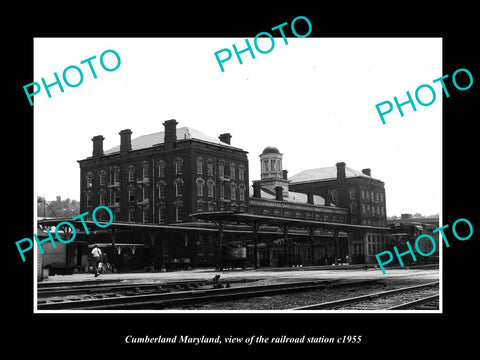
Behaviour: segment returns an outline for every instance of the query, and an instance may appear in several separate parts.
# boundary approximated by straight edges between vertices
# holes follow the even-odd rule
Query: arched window
[[[197,157],[196,161],[197,173],[198,174],[203,174],[203,159],[201,157]]]
[[[128,181],[130,182],[134,182],[135,180],[135,167],[132,165],[131,164],[128,168]]]
[[[203,196],[204,194],[204,188],[205,182],[202,178],[198,178],[196,181],[197,189],[197,196]]]
[[[158,197],[161,199],[165,198],[166,194],[166,185],[165,181],[160,181],[158,184]]]
[[[230,199],[232,200],[236,200],[236,193],[237,185],[235,183],[231,183],[230,186]]]
[[[107,183],[107,174],[105,170],[101,170],[99,173],[99,181],[101,186],[106,185]]]
[[[212,159],[207,159],[207,176],[214,176],[214,170],[213,170],[214,168]]]
[[[183,171],[183,159],[179,158],[176,158],[174,162],[175,166],[175,174],[177,175],[181,175]]]
[[[214,196],[214,192],[215,182],[211,179],[210,178],[207,182],[207,195],[209,198],[213,198]]]
[[[246,188],[244,184],[240,184],[239,187],[239,200],[241,201],[245,201],[245,192]]]
[[[89,172],[90,173],[87,173],[85,177],[86,181],[86,187],[89,188],[93,186],[93,174]]]
[[[161,160],[158,163],[158,171],[159,177],[165,177],[165,171],[166,165],[165,161]]]
[[[242,181],[246,180],[245,179],[245,167],[243,165],[239,165],[238,170],[238,179]]]
[[[174,181],[175,192],[176,196],[183,196],[183,180],[179,178]]]

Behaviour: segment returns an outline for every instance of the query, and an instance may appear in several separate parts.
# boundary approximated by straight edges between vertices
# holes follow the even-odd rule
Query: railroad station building
[[[292,266],[349,263],[375,263],[374,253],[386,250],[387,245],[384,183],[372,177],[368,168],[359,173],[339,162],[335,168],[316,169],[288,177],[288,171],[282,168],[283,155],[275,146],[267,146],[259,157],[261,176],[250,184],[248,152],[231,144],[231,135],[227,133],[212,137],[190,127],[178,127],[176,119],[163,122],[163,131],[133,138],[131,129],[120,130],[120,144],[110,149],[103,150],[104,136],[93,136],[92,156],[78,161],[80,168],[80,213],[91,212],[99,205],[109,206],[115,218],[109,228],[92,230],[88,236],[79,229],[76,240],[66,246],[66,267],[76,267],[83,271],[87,270],[86,254],[97,243],[117,269],[168,269],[219,265],[219,260],[244,258],[243,266]],[[54,221],[39,221],[43,227],[54,225]],[[92,219],[86,218],[86,223],[93,224]],[[101,221],[100,210],[95,217]]]

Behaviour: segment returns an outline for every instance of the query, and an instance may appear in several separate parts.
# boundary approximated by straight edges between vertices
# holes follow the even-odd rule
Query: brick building
[[[93,137],[93,155],[78,161],[80,168],[80,212],[91,212],[99,205],[106,205],[112,210],[115,222],[158,224],[191,224],[190,214],[203,211],[230,210],[242,212],[247,211],[249,198],[248,193],[249,176],[247,152],[230,144],[231,135],[227,133],[220,135],[218,139],[211,137],[191,128],[185,127],[177,128],[177,120],[168,120],[163,123],[165,130],[131,139],[132,131],[128,129],[120,131],[120,145],[104,151],[103,146],[104,137],[100,135]],[[193,265],[212,262],[214,242],[213,233],[189,232],[178,231],[170,233],[162,250],[153,250],[153,262],[157,262],[156,257],[163,257],[166,250],[172,258],[189,258]],[[117,246],[117,263],[132,263],[135,254],[137,264],[148,262],[147,257],[152,257],[152,249],[145,250],[142,246],[133,247],[128,245],[134,243],[154,243],[143,234],[137,232],[134,236],[126,232],[119,235],[118,244],[126,244],[122,247]]]
[[[372,177],[370,169],[364,169],[360,172],[350,168],[343,162],[339,162],[335,166],[305,170],[295,175],[290,178],[290,189],[300,192],[320,195],[325,199],[326,205],[333,205],[347,209],[347,223],[351,224],[378,227],[387,227],[386,204],[384,182]],[[389,240],[385,232],[373,229],[365,234],[350,236],[350,253],[353,260],[361,262],[363,257],[366,263],[375,263],[375,254],[387,248]]]

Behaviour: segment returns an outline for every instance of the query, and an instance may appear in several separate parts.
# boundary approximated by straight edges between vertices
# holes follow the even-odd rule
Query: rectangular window
[[[114,191],[114,204],[119,204],[120,200],[120,196],[118,191]]]
[[[203,174],[203,161],[199,159],[197,159],[197,174]]]
[[[177,206],[176,209],[176,222],[182,222],[183,220],[183,206]]]
[[[144,223],[148,222],[150,213],[149,209],[145,208],[144,210],[143,208],[143,219],[142,219]]]
[[[117,171],[113,173],[114,179],[114,181],[113,181],[115,185],[118,185],[120,182],[120,175],[118,171]]]
[[[225,190],[224,185],[225,184],[221,183],[219,185],[219,189],[220,195],[219,193],[220,199],[224,199],[225,194]]]
[[[183,181],[178,181],[175,183],[176,191],[176,196],[182,196],[183,194]]]
[[[144,166],[143,169],[142,175],[144,180],[148,179],[148,166]]]
[[[213,164],[211,163],[207,163],[207,175],[209,176],[213,176]]]
[[[129,182],[133,182],[134,181],[134,177],[135,173],[134,169],[129,169],[128,172]]]
[[[223,164],[219,164],[218,167],[219,178],[220,177],[224,177],[224,166]]]
[[[129,191],[129,201],[132,202],[135,200],[135,190],[134,188],[130,188]]]
[[[230,177],[231,179],[235,179],[236,174],[235,173],[235,165],[231,164],[233,165],[230,165]]]
[[[149,200],[148,195],[148,187],[143,187],[142,196],[143,194],[143,201],[147,201]]]
[[[160,207],[159,210],[159,223],[165,223],[166,215],[166,208],[164,207]]]

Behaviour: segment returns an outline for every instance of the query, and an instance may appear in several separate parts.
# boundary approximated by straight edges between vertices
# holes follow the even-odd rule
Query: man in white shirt
[[[92,249],[91,254],[93,258],[93,264],[95,272],[95,277],[99,276],[99,264],[101,261],[102,252],[101,251],[95,243],[93,250]]]

